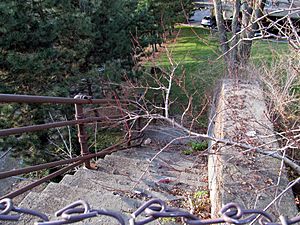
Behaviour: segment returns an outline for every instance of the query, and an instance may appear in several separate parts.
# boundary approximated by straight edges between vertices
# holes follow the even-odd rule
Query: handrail
[[[74,120],[72,120],[57,122],[50,123],[37,125],[28,126],[16,128],[11,128],[0,130],[0,137],[6,136],[19,134],[23,133],[30,132],[38,131],[53,128],[62,127],[71,125],[75,125],[89,123],[100,121],[107,120],[107,117],[89,117],[89,118]],[[109,117],[109,119],[118,118],[116,117]]]
[[[27,126],[15,128],[4,129],[0,130],[0,137],[30,132],[71,125],[78,125],[78,138],[81,149],[81,156],[71,159],[57,161],[11,171],[0,172],[0,179],[40,170],[70,164],[72,163],[72,165],[67,166],[43,178],[16,191],[1,197],[0,199],[7,197],[12,198],[21,194],[57,176],[62,174],[83,163],[87,169],[91,169],[90,159],[96,157],[103,157],[111,151],[115,151],[116,148],[122,144],[130,144],[130,139],[120,144],[112,146],[98,153],[90,153],[88,149],[87,140],[87,135],[84,125],[87,123],[103,121],[107,124],[107,119],[119,119],[121,116],[97,117],[91,117],[85,118],[82,104],[109,104],[116,103],[120,108],[120,103],[129,103],[129,100],[111,99],[93,99],[89,96],[82,95],[80,94],[75,96],[74,99],[70,98],[26,95],[4,94],[0,94],[0,103],[29,103],[71,104],[75,104],[75,120],[62,121],[43,124]]]
[[[21,175],[22,174],[26,174],[31,172],[38,171],[44,169],[55,168],[53,167],[61,166],[75,162],[82,160],[91,159],[91,158],[100,157],[104,156],[111,153],[120,146],[127,144],[128,141],[124,141],[104,149],[100,152],[96,153],[92,153],[88,155],[75,157],[73,158],[58,161],[47,163],[45,163],[40,165],[30,166],[25,168],[17,169],[10,171],[0,172],[0,180],[8,177]]]
[[[62,163],[59,165],[63,165],[73,163],[73,164],[65,167],[34,182],[28,185],[27,185],[16,191],[11,192],[3,196],[0,196],[0,200],[6,198],[13,198],[19,195],[24,193],[29,190],[43,183],[64,173],[65,173],[71,169],[72,169],[86,161],[86,159],[90,159],[95,157],[99,157],[104,158],[105,155],[113,153],[113,152],[125,149],[122,145],[127,144],[128,141],[123,141],[123,142],[116,144],[105,149],[100,152],[87,155],[78,157],[72,159],[66,160],[35,166],[30,167],[22,169],[16,170],[16,173],[13,172],[15,171],[5,172],[11,175],[12,173],[17,174],[22,174],[31,172],[41,170],[41,167],[46,168],[52,168],[56,166],[59,166],[58,163]],[[2,173],[0,179],[4,178],[6,173]],[[131,147],[139,146],[141,144],[139,143],[136,145]]]
[[[78,166],[84,162],[83,160],[76,162],[61,169],[44,177],[40,179],[39,180],[27,185],[24,187],[16,191],[12,192],[0,197],[0,200],[6,198],[13,198],[19,195],[24,193],[29,190],[30,190],[35,187],[60,175],[67,172],[72,169]]]
[[[93,99],[89,96],[81,95],[76,95],[80,97],[78,98],[72,98],[58,97],[40,96],[26,95],[6,94],[0,94],[0,103],[42,103],[63,104],[100,104],[116,102],[116,100],[114,99]],[[122,102],[127,102],[129,101],[119,100]]]

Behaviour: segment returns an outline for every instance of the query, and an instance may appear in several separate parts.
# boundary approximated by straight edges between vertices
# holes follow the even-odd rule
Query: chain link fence
[[[123,225],[127,224],[134,225],[142,225],[150,223],[161,218],[176,218],[181,220],[184,224],[195,225],[218,224],[255,224],[253,223],[264,225],[288,225],[300,223],[300,215],[290,219],[280,215],[276,223],[271,215],[262,210],[254,209],[244,209],[236,203],[229,203],[222,208],[220,212],[221,217],[214,219],[201,219],[181,209],[168,207],[165,202],[159,199],[153,199],[146,202],[129,216],[114,211],[103,209],[92,209],[87,202],[80,200],[73,203],[61,209],[55,213],[57,220],[52,220],[50,221],[48,216],[35,210],[26,209],[17,207],[12,203],[12,199],[6,199],[0,200],[0,225],[2,221],[20,221],[21,217],[21,214],[29,215],[35,217],[39,222],[33,223],[36,225],[55,225],[70,224],[101,216],[106,216],[115,219],[119,224]]]

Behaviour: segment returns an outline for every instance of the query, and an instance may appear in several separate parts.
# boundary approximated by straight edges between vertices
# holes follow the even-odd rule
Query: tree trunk
[[[224,58],[227,63],[231,60],[228,59],[230,58],[228,53],[229,49],[228,39],[227,38],[225,25],[223,15],[222,5],[222,1],[220,0],[214,0],[215,15],[218,29],[220,37],[220,41],[221,49],[224,55]]]
[[[255,6],[255,17],[252,19],[255,20],[263,16],[264,14],[263,12],[266,4],[266,0],[258,0],[257,4]],[[259,29],[259,23],[262,23],[260,22],[256,22],[258,23],[253,23],[253,29],[251,30],[255,31]]]
[[[242,66],[244,66],[248,61],[250,57],[251,52],[252,42],[251,40],[244,40],[242,39],[246,39],[251,38],[252,28],[252,26],[248,27],[251,21],[251,17],[253,10],[254,9],[250,6],[249,6],[248,2],[244,2],[241,7],[242,11],[242,20],[241,29],[245,29],[242,32],[241,37],[242,41],[240,42],[238,52],[239,61]]]
[[[259,28],[259,23],[253,23],[256,19],[262,16],[266,0],[245,0],[242,5],[240,0],[235,0],[234,4],[232,26],[233,39],[229,47],[223,15],[222,0],[214,0],[214,5],[216,21],[220,36],[220,43],[222,52],[224,55],[225,62],[227,63],[228,67],[229,74],[233,74],[237,73],[239,67],[243,67],[248,61],[250,57],[252,45],[252,39],[254,35],[254,30]],[[236,35],[239,29],[240,15],[240,10],[242,13],[241,26],[242,32],[240,35]]]
[[[232,65],[234,68],[238,67],[238,46],[237,46],[239,39],[239,35],[237,34],[239,26],[239,19],[240,9],[241,5],[240,0],[236,0],[234,5],[233,14],[232,27],[233,39],[231,45],[232,50],[231,51],[231,59]]]
[[[259,23],[254,23],[255,20],[263,16],[263,11],[265,6],[266,0],[253,0],[250,5],[246,2],[243,3],[242,10],[242,28],[248,27],[242,33],[242,34],[241,38],[245,38],[250,39],[254,37],[254,33],[259,29]],[[252,40],[244,40],[240,43],[239,50],[239,60],[242,65],[245,65],[248,61],[250,57],[251,53],[252,44]]]

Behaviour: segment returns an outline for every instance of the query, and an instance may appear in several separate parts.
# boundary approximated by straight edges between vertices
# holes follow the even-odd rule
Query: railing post
[[[131,145],[132,134],[131,131],[130,127],[127,121],[125,121],[124,126],[124,130],[127,131],[128,136],[126,135],[124,136],[129,138],[126,139],[128,139],[127,143],[127,147],[130,147]],[[114,89],[113,91],[114,97],[116,101],[117,105],[119,108],[120,112],[123,118],[124,115],[125,117],[124,113],[121,108],[122,108],[120,101],[120,98],[118,94]]]
[[[87,140],[88,138],[87,134],[85,130],[85,125],[83,124],[79,124],[77,125],[78,129],[78,139],[80,144],[81,150],[81,155],[84,156],[90,154],[88,148]],[[76,120],[82,119],[84,118],[84,114],[82,104],[75,104],[75,116]],[[75,96],[74,99],[89,99],[88,96],[84,96],[84,95],[79,94]],[[91,167],[90,160],[86,160],[84,163],[84,166],[89,169],[91,169]]]

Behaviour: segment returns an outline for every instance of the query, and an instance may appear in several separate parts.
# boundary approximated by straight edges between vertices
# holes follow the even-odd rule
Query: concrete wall
[[[272,157],[256,153],[254,149],[245,149],[235,146],[230,146],[218,143],[212,143],[209,159],[209,180],[212,208],[212,217],[218,217],[219,210],[227,203],[232,202],[238,203],[243,207],[249,209],[254,208],[263,209],[277,196],[286,188],[288,181],[286,177],[284,167],[282,172],[280,161]],[[233,80],[222,80],[215,103],[215,109],[211,115],[213,122],[212,134],[216,137],[222,139],[229,139],[233,141],[253,146],[261,146],[260,149],[264,149],[269,151],[278,149],[278,145],[275,138],[272,124],[269,120],[262,90],[257,82]],[[284,215],[290,217],[296,216],[297,211],[291,190],[289,191],[266,211],[278,219],[279,215]]]

